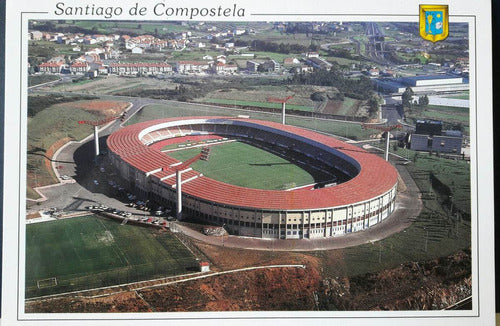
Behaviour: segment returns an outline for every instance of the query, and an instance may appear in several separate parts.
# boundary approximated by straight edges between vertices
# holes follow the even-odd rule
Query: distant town
[[[411,85],[411,81],[395,78],[406,74],[412,70],[423,70],[416,75],[441,75],[439,84],[448,84],[447,90],[467,90],[466,81],[468,74],[468,58],[464,56],[448,57],[444,56],[433,62],[427,48],[398,47],[392,46],[391,51],[402,53],[400,60],[406,55],[412,54],[421,61],[396,64],[386,59],[388,51],[387,42],[375,31],[373,35],[368,34],[369,43],[355,46],[357,37],[345,38],[340,40],[338,44],[313,44],[306,46],[273,43],[259,40],[245,41],[249,36],[263,34],[257,28],[241,28],[223,29],[207,23],[188,24],[179,22],[180,32],[166,33],[169,37],[157,37],[161,32],[156,28],[156,36],[149,34],[131,36],[125,33],[98,34],[70,33],[36,30],[38,23],[32,22],[29,37],[29,41],[65,46],[64,56],[60,54],[39,60],[30,57],[29,73],[58,74],[68,74],[92,77],[103,76],[111,74],[125,76],[150,76],[163,77],[176,74],[199,75],[270,74],[283,75],[308,73],[319,70],[329,71],[336,62],[331,56],[333,55],[356,60],[364,56],[373,61],[362,60],[358,63],[352,62],[342,72],[347,76],[354,77],[364,75],[374,79],[379,90],[401,94],[406,86]],[[305,23],[301,25],[293,25],[293,29],[310,31],[319,35],[353,34],[353,23]],[[285,33],[292,27],[286,23],[273,23],[270,30],[275,33]],[[267,58],[258,54],[262,51],[280,53],[280,60],[272,56]],[[175,53],[175,58],[162,58],[160,54],[171,54]],[[371,54],[368,48],[371,43],[375,49]],[[434,87],[437,83],[428,82],[426,86]],[[329,55],[324,57],[320,52],[328,51]],[[362,52],[362,47],[366,52],[366,56]],[[47,24],[43,24],[46,30]]]

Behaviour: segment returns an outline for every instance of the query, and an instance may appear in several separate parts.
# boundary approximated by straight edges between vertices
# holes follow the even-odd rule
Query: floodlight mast
[[[176,166],[172,167],[168,167],[162,168],[162,172],[173,168],[176,174],[176,185],[177,200],[176,217],[178,220],[182,219],[182,173],[188,169],[190,165],[199,160],[203,160],[208,161],[210,154],[210,147],[204,147],[201,152],[197,155],[182,163]]]
[[[384,126],[378,125],[367,124],[363,123],[362,126],[363,129],[372,129],[379,130],[385,132],[386,132],[386,141],[385,156],[385,160],[388,161],[389,153],[389,147],[390,131],[397,129],[402,129],[402,125],[400,124]]]
[[[85,124],[90,125],[94,127],[95,155],[95,157],[98,157],[100,153],[99,148],[99,142],[98,127],[105,124],[115,120],[119,118],[119,116],[113,116],[115,117],[110,117],[105,119],[93,121],[91,120],[82,120],[78,121],[78,124]]]
[[[289,97],[281,98],[267,98],[268,102],[281,103],[282,103],[282,124],[285,125],[285,110],[286,102],[292,98],[294,96],[287,96]]]

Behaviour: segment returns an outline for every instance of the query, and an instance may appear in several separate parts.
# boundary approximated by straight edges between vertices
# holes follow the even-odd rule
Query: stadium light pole
[[[204,147],[199,154],[195,156],[181,164],[174,167],[176,175],[176,188],[177,198],[176,217],[178,220],[182,220],[182,173],[188,169],[190,165],[200,159],[207,161],[210,155],[210,147]],[[162,168],[163,172],[169,169],[167,168]]]
[[[176,178],[177,196],[177,200],[176,217],[179,221],[182,217],[182,186],[181,178],[182,172],[181,170],[177,170],[176,173]]]
[[[292,98],[294,96],[287,96],[289,97],[281,98],[270,98],[266,99],[270,102],[279,103],[283,104],[282,105],[282,124],[285,125],[285,116],[286,102]]]
[[[386,132],[386,137],[385,156],[385,160],[388,161],[389,159],[389,151],[390,131],[391,131],[395,129],[401,129],[402,125],[401,124],[385,126],[376,125],[368,124],[363,123],[362,126],[363,129],[372,129],[379,130],[385,132]]]
[[[78,121],[78,124],[83,124],[90,125],[94,127],[94,133],[93,131],[94,137],[94,143],[95,155],[96,159],[98,157],[100,153],[99,146],[99,140],[98,127],[105,124],[115,120],[119,118],[119,116],[115,116],[104,119],[95,121],[87,120],[82,120]]]

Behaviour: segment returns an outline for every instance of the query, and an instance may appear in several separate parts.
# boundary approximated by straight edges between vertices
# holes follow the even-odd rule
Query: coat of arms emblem
[[[446,39],[448,35],[448,5],[420,5],[420,21],[419,28],[421,37],[432,42],[434,42]]]

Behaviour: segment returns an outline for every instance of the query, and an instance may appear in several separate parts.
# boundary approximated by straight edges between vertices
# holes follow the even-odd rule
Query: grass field
[[[80,140],[92,133],[93,127],[85,124],[78,124],[78,120],[95,120],[104,118],[109,113],[114,113],[113,108],[123,108],[126,103],[120,102],[104,102],[105,106],[101,109],[92,107],[93,104],[98,105],[100,101],[81,101],[77,102],[68,102],[51,106],[40,111],[35,116],[28,118],[28,153],[27,157],[28,187],[36,187],[51,184],[57,181],[51,169],[46,168],[45,156],[50,148],[54,144],[62,139],[71,139]],[[31,196],[37,196],[30,188],[26,192]]]
[[[409,262],[420,262],[447,256],[462,250],[470,249],[471,243],[471,221],[462,219],[458,220],[451,216],[445,207],[439,202],[438,195],[430,184],[427,168],[431,168],[436,164],[440,164],[434,157],[427,160],[422,156],[417,159],[416,164],[411,163],[407,165],[409,172],[415,180],[422,193],[423,208],[420,214],[411,218],[413,222],[410,227],[398,233],[392,235],[382,240],[354,247],[342,249],[338,251],[328,251],[313,253],[321,258],[324,271],[333,277],[341,275],[354,276],[369,273],[374,273]],[[470,206],[470,199],[466,201],[462,197],[463,202],[462,209],[468,202]],[[462,166],[459,170],[466,173],[467,169]],[[456,169],[449,172],[451,174],[457,171]],[[463,181],[466,177],[459,176]],[[468,187],[466,182],[463,187]],[[338,257],[342,257],[339,263]],[[454,165],[450,161],[449,165]]]
[[[175,237],[168,233],[160,233],[151,229],[127,225],[94,216],[85,216],[76,218],[26,225],[26,297],[30,297],[112,285],[186,273],[198,266],[194,256]],[[57,284],[44,280],[56,278]]]
[[[429,105],[424,108],[420,108],[416,107],[411,110],[405,109],[405,114],[407,118],[410,122],[414,124],[416,120],[427,119],[441,120],[446,123],[452,124],[456,124],[461,123],[465,128],[465,132],[468,133],[468,128],[470,120],[469,115],[469,108],[456,107],[444,106],[439,106]]]
[[[222,115],[235,116],[239,114],[248,114],[251,118],[279,122],[281,121],[281,115],[262,112],[246,111],[238,111],[226,108],[221,108],[178,102],[171,102],[166,105],[149,105],[145,107],[127,121],[126,125],[130,125],[138,122],[170,117],[180,117],[201,115],[204,116],[218,116]],[[312,118],[287,116],[286,120],[287,124],[319,131],[358,140],[365,139],[369,139],[376,131],[369,129],[362,129],[360,124],[338,121],[316,119]]]
[[[471,199],[470,176],[470,165],[467,161],[461,160],[455,160],[436,156],[435,154],[430,156],[425,152],[419,152],[407,149],[399,148],[395,149],[390,145],[390,152],[412,160],[412,163],[406,166],[414,178],[419,180],[422,190],[427,192],[431,187],[429,173],[433,173],[441,182],[449,187],[453,194],[451,198],[453,205],[466,212],[470,212]],[[384,147],[384,144],[379,144],[378,147]]]
[[[279,103],[264,102],[252,101],[243,101],[239,100],[221,99],[212,98],[204,100],[204,102],[212,104],[224,104],[244,106],[250,106],[266,108],[272,108],[281,109],[281,104]],[[287,104],[285,108],[296,110],[311,112],[315,108],[306,106],[299,105]]]
[[[40,75],[32,75],[28,76],[28,85],[29,87],[53,81],[60,79],[60,77],[55,75],[49,75],[44,74]]]
[[[467,99],[467,101],[470,97],[469,91],[465,91],[465,92],[457,94],[450,94],[444,97],[447,97],[445,98],[458,99]]]
[[[281,190],[314,183],[314,177],[302,168],[287,160],[274,154],[248,144],[239,141],[211,146],[210,159],[207,161],[200,160],[192,164],[193,169],[202,173],[207,177],[230,184],[245,187],[260,189]],[[196,155],[200,152],[200,148],[192,148],[179,151],[169,152],[168,155],[181,161],[185,161],[190,158]]]
[[[54,91],[67,92],[83,93],[101,95],[113,94],[125,91],[128,89],[162,89],[170,87],[175,88],[168,81],[148,78],[131,78],[121,77],[113,75],[110,75],[106,77],[89,80],[85,83],[65,83],[56,85],[50,89]]]

